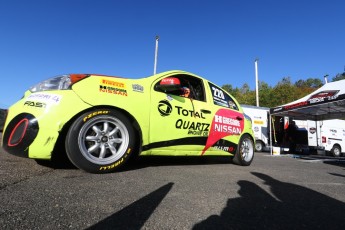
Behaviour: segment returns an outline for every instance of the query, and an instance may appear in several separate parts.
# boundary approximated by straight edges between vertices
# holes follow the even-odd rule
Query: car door
[[[212,118],[209,135],[203,153],[213,154],[212,151],[225,154],[228,153],[234,154],[235,153],[242,134],[244,130],[244,115],[239,106],[237,101],[221,88],[217,86],[210,82],[208,82],[207,86],[207,90],[209,90],[212,97]]]
[[[182,74],[175,76],[168,76],[157,80],[153,85],[151,91],[151,99],[149,137],[150,146],[151,150],[168,150],[167,155],[195,155],[200,154],[206,142],[212,118],[210,109],[206,101],[204,83],[203,79],[192,76]],[[166,92],[157,89],[157,86],[161,84],[164,81],[176,80],[177,78],[181,83],[181,88],[188,86],[192,94],[188,97],[182,96],[179,90]],[[178,150],[178,152],[172,152]]]

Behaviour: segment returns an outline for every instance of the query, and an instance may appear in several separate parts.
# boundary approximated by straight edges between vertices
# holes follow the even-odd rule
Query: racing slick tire
[[[341,149],[339,145],[334,145],[330,152],[331,152],[332,156],[335,157],[341,157]]]
[[[115,171],[123,165],[130,157],[135,149],[136,137],[135,131],[129,119],[122,113],[116,110],[102,109],[95,109],[95,110],[87,112],[79,116],[73,123],[69,129],[66,137],[65,144],[67,155],[71,162],[78,168],[91,173],[107,173]]]
[[[253,140],[249,135],[245,134],[241,137],[241,138],[233,160],[234,163],[243,166],[249,166],[253,160],[254,156],[254,144]]]

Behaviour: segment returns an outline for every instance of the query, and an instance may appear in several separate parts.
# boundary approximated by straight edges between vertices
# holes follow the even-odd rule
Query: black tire
[[[256,141],[255,146],[255,151],[258,152],[262,152],[263,150],[263,146],[264,148],[263,142],[259,141]]]
[[[249,166],[253,160],[254,156],[254,144],[253,140],[249,135],[245,134],[241,137],[241,138],[237,148],[236,153],[233,159],[233,162],[236,164],[243,166]]]
[[[65,144],[67,155],[71,162],[78,168],[91,173],[104,173],[113,172],[123,165],[131,156],[135,149],[136,138],[135,131],[129,119],[122,113],[116,110],[102,109],[95,109],[95,110],[84,113],[77,118],[70,127],[66,137]]]
[[[330,152],[331,152],[332,156],[335,157],[341,157],[341,147],[338,145],[334,145]]]

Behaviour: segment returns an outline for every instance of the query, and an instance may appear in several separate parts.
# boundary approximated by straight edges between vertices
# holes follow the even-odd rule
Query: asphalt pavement
[[[70,166],[55,168],[41,165],[33,160],[12,156],[0,149],[0,229],[344,229],[345,197],[345,158],[336,158],[313,155],[287,155],[272,156],[267,152],[257,153],[251,166],[243,167],[232,164],[228,158],[148,157],[126,166],[122,171],[104,175],[87,173]]]

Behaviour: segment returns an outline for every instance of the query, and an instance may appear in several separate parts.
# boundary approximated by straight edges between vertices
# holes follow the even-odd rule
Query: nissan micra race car
[[[139,79],[128,79],[124,78],[89,74],[77,74],[63,75],[41,82],[26,91],[24,97],[9,108],[4,128],[2,145],[7,152],[18,156],[32,158],[38,160],[51,160],[54,154],[61,154],[64,150],[69,159],[77,168],[93,173],[103,173],[115,171],[122,166],[131,158],[138,156],[156,155],[175,156],[228,156],[232,158],[234,163],[245,166],[251,165],[254,155],[254,141],[250,118],[246,116],[238,103],[234,98],[221,88],[201,77],[194,74],[182,71],[168,71],[148,77]]]

